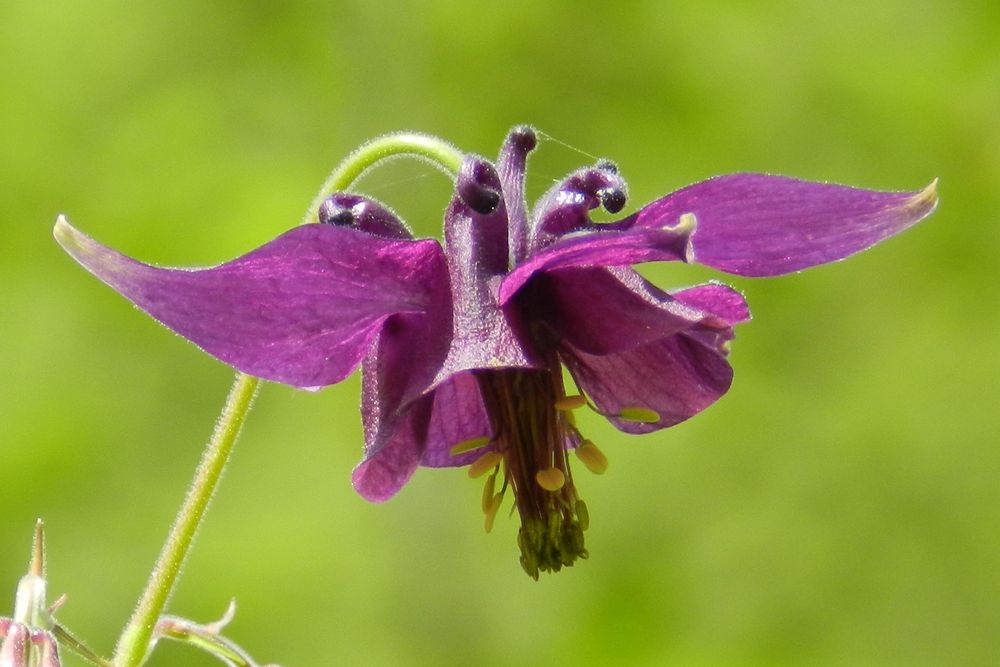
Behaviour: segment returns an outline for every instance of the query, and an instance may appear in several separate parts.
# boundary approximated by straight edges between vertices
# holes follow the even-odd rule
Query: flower
[[[482,502],[488,530],[508,490],[522,519],[518,537],[523,568],[536,579],[540,571],[556,571],[587,555],[582,538],[590,517],[573,484],[569,451],[596,473],[607,467],[605,456],[576,426],[572,410],[586,403],[625,433],[647,433],[677,424],[711,405],[729,389],[733,372],[726,358],[735,325],[750,318],[740,293],[716,281],[667,293],[645,280],[629,266],[650,261],[690,261],[742,276],[774,276],[842,259],[902,231],[929,214],[938,202],[934,183],[918,192],[879,192],[759,174],[722,175],[678,190],[613,223],[593,223],[588,212],[601,206],[614,215],[626,205],[626,186],[616,167],[607,160],[575,172],[549,190],[529,213],[523,196],[526,161],[537,140],[531,128],[517,127],[509,134],[495,163],[475,155],[465,155],[445,217],[444,242],[417,240],[388,208],[359,194],[334,194],[322,203],[316,223],[299,226],[237,260],[200,270],[154,268],[106,248],[59,219],[54,233],[63,247],[91,272],[168,327],[240,371],[302,388],[317,388],[340,381],[360,364],[363,375],[364,458],[353,473],[354,488],[369,501],[384,501],[396,494],[418,467],[468,466],[471,476],[487,475]],[[561,367],[565,365],[580,391],[566,392]]]

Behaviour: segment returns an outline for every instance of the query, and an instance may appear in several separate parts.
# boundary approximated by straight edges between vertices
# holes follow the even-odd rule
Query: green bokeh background
[[[97,238],[147,261],[177,265],[209,264],[232,258],[296,224],[328,171],[362,140],[394,129],[428,130],[473,151],[492,155],[509,126],[528,121],[560,141],[543,141],[531,165],[530,197],[594,154],[616,159],[630,182],[633,206],[693,181],[724,172],[758,170],[888,189],[914,189],[940,176],[941,208],[929,221],[878,248],[839,264],[771,281],[731,280],[748,296],[756,319],[740,328],[733,350],[736,382],[726,398],[690,423],[644,438],[622,437],[597,417],[583,417],[583,427],[611,458],[609,473],[577,482],[591,510],[590,560],[536,584],[518,568],[514,520],[482,534],[478,486],[460,471],[421,470],[398,497],[384,506],[367,505],[352,492],[348,477],[361,449],[357,378],[313,395],[270,384],[263,389],[170,609],[207,622],[235,595],[240,607],[229,633],[261,660],[285,665],[987,665],[1000,660],[1000,450],[997,446],[1000,166],[1000,6],[995,2],[622,2],[394,3],[360,2],[8,2],[0,3],[0,370],[0,608],[10,608],[36,515],[47,519],[51,590],[70,596],[59,618],[105,653],[130,612],[232,379],[231,371],[155,324],[69,261],[50,238],[59,211]],[[363,189],[395,206],[421,235],[437,235],[449,183],[427,166],[399,163],[364,180]],[[184,645],[160,647],[150,665],[216,665]],[[648,271],[666,286],[718,277],[699,267],[672,266]]]

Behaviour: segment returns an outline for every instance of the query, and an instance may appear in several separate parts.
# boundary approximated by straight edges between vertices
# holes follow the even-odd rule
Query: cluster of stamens
[[[471,478],[486,478],[480,502],[486,531],[490,532],[509,488],[514,496],[513,508],[520,513],[521,525],[518,536],[522,568],[536,580],[542,571],[557,571],[587,556],[583,534],[590,522],[588,508],[576,493],[567,451],[572,450],[579,461],[593,474],[603,474],[608,468],[607,458],[593,441],[584,437],[577,426],[574,411],[585,406],[603,415],[582,393],[568,395],[563,391],[560,371],[507,370],[484,372],[478,376],[494,433],[473,438],[456,445],[450,450],[453,456],[479,450],[484,450],[469,466],[468,473]],[[620,419],[644,422],[657,422],[660,415],[646,408],[627,408],[613,416]]]

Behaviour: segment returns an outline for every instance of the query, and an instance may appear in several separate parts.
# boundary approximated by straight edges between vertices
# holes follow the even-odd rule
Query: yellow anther
[[[618,413],[617,417],[623,420],[644,423],[656,423],[660,421],[661,417],[656,411],[647,408],[639,407],[625,407]]]
[[[502,502],[503,496],[498,493],[493,496],[485,510],[485,517],[484,524],[485,532],[490,533],[494,524],[495,518]]]
[[[470,465],[468,471],[469,478],[477,478],[481,476],[491,469],[495,468],[499,464],[502,459],[502,455],[496,451],[490,451],[483,454]]]
[[[565,396],[555,401],[554,406],[557,411],[571,411],[577,409],[586,405],[587,401],[586,397],[582,395],[572,395],[568,396]]]
[[[571,411],[567,411],[562,413],[566,421],[571,427],[575,429],[577,427],[575,413]]]
[[[564,473],[558,468],[554,467],[542,470],[539,470],[536,474],[536,482],[544,489],[552,492],[557,491],[562,488],[566,481]]]
[[[478,449],[490,443],[491,438],[487,436],[482,436],[463,441],[453,446],[450,450],[450,454],[454,456]]]
[[[595,474],[603,474],[608,469],[608,462],[606,457],[602,451],[590,440],[584,440],[575,450],[576,455],[591,472]]]
[[[494,496],[495,490],[496,476],[497,478],[496,471],[487,478],[483,491],[481,503],[483,512],[487,512]]]

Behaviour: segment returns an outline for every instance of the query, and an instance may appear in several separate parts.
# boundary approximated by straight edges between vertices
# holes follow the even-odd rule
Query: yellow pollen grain
[[[479,437],[473,438],[458,443],[450,449],[450,454],[454,456],[478,449],[489,444],[491,439],[487,436],[483,436]]]
[[[488,510],[495,494],[496,472],[487,477],[483,490],[481,502],[482,509],[485,514]]]
[[[558,468],[554,467],[542,470],[539,470],[536,474],[536,482],[544,489],[551,492],[557,491],[562,488],[566,481],[564,473]]]
[[[599,475],[605,473],[608,467],[608,460],[602,451],[590,440],[584,440],[575,450],[576,455],[591,472]]]
[[[503,498],[502,494],[497,494],[492,497],[489,505],[485,511],[484,527],[486,533],[490,533],[493,527],[495,519]]]
[[[586,396],[580,395],[571,395],[569,396],[565,396],[555,401],[554,406],[556,410],[565,412],[574,410],[584,406],[587,402]]]
[[[655,423],[660,421],[660,415],[655,411],[647,408],[639,407],[626,407],[621,410],[617,416],[622,420],[643,423]]]
[[[481,476],[491,469],[495,468],[502,459],[501,453],[494,451],[490,451],[483,454],[470,465],[468,471],[469,478],[477,478]]]

